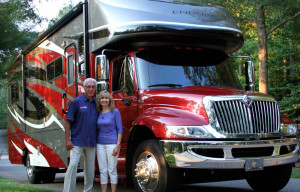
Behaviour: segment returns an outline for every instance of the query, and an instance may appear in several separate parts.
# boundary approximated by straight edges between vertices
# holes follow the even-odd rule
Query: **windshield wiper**
[[[176,84],[156,84],[152,85],[147,86],[149,87],[181,87],[184,85]]]

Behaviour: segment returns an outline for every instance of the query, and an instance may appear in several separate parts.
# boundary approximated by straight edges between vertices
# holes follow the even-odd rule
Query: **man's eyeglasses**
[[[90,88],[95,89],[95,86],[91,86],[89,85],[84,87],[88,88],[86,89],[92,89]]]

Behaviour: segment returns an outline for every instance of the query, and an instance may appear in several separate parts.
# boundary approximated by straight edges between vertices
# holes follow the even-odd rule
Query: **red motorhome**
[[[245,66],[246,85],[244,89],[232,66],[233,54],[243,46],[243,35],[227,12],[223,7],[190,3],[186,1],[152,0],[111,1],[107,0],[94,0],[79,4],[53,26],[42,34],[23,51],[18,59],[20,66],[15,72],[21,73],[23,79],[9,81],[8,102],[8,128],[9,158],[12,164],[25,164],[30,183],[53,182],[56,173],[65,171],[69,161],[69,151],[65,149],[64,132],[64,123],[70,102],[83,93],[83,80],[91,76],[97,80],[97,91],[109,90],[115,100],[115,105],[121,111],[124,131],[118,165],[119,176],[125,179],[128,185],[134,185],[137,191],[175,191],[178,184],[240,179],[246,179],[252,188],[256,190],[276,191],[284,187],[289,180],[292,168],[298,157],[297,127],[293,122],[280,115],[278,104],[274,98],[254,91],[254,64],[249,58]],[[82,161],[78,168],[82,169]]]

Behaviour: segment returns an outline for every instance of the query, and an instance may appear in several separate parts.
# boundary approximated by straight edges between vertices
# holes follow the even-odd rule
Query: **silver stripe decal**
[[[23,152],[13,141],[11,141],[16,150],[17,150],[22,156]]]
[[[45,128],[49,126],[54,122],[64,131],[64,127],[54,115],[51,115],[51,116],[48,121],[42,124],[37,124],[31,123],[28,121],[27,121],[20,116],[16,111],[14,108],[14,113],[11,111],[9,107],[8,106],[8,110],[9,110],[11,114],[18,123],[20,123],[20,120],[27,125],[29,125],[29,126],[37,129],[41,129]]]
[[[46,49],[51,50],[58,53],[62,55],[64,55],[64,49],[63,49],[57,45],[52,42],[48,40],[46,40],[42,43],[38,46],[38,47]],[[66,58],[68,56],[67,52],[66,54]]]

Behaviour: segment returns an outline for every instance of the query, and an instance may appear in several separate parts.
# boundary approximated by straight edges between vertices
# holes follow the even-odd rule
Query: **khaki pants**
[[[96,147],[86,147],[74,146],[71,152],[70,162],[67,171],[65,175],[64,185],[64,189],[63,192],[75,192],[76,184],[76,179],[78,164],[82,154],[84,158],[84,192],[91,192],[93,188],[94,177],[95,157]]]

